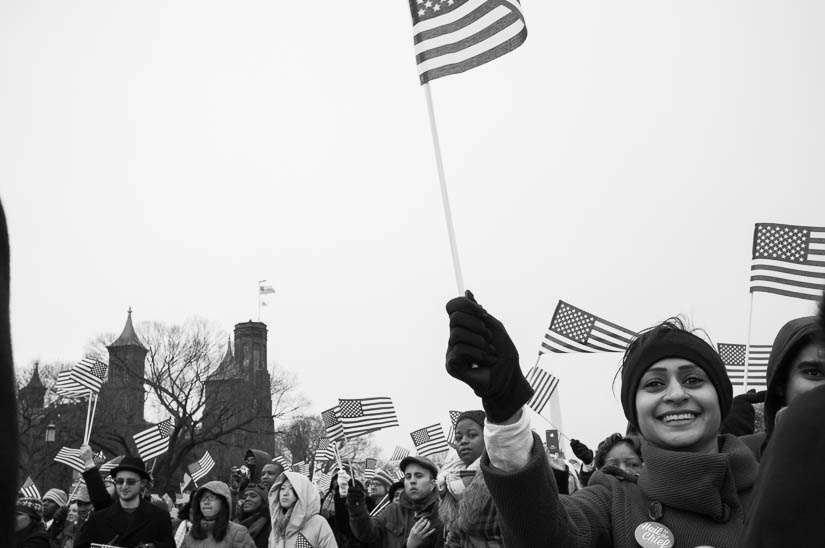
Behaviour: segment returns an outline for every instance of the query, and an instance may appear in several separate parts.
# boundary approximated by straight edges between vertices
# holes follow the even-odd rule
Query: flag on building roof
[[[174,430],[174,426],[171,418],[153,425],[133,436],[140,457],[145,461],[158,456],[168,451],[170,438]]]
[[[393,403],[389,397],[374,397],[361,399],[339,399],[340,419],[346,438],[352,438],[382,429],[399,425]]]
[[[201,458],[187,467],[192,480],[196,482],[196,483],[206,476],[211,470],[215,466],[215,462],[207,450]]]
[[[80,456],[80,450],[63,446],[52,460],[65,464],[75,470],[82,473],[86,469],[85,461]]]
[[[263,295],[270,294],[274,294],[275,290],[271,285],[267,284],[259,284],[259,294]]]
[[[729,377],[733,386],[745,386],[745,359],[746,345],[742,344],[718,343],[718,351],[726,368]],[[748,352],[747,387],[767,387],[767,367],[772,345],[751,345]]]
[[[344,436],[343,426],[340,421],[339,414],[339,406],[337,405],[322,412],[322,418],[326,432],[326,437],[334,441],[342,440]]]
[[[391,462],[397,462],[405,458],[410,455],[410,450],[407,448],[399,446],[396,446],[389,460]]]
[[[71,378],[86,390],[95,393],[99,392],[106,376],[108,367],[104,362],[92,357],[87,357],[83,359],[71,369]]]
[[[291,467],[291,463],[289,459],[288,459],[283,455],[278,455],[272,459],[272,461],[281,465],[284,469],[288,469]]]
[[[528,373],[526,377],[527,381],[534,390],[534,395],[526,404],[537,413],[541,414],[549,401],[559,383],[559,379],[551,374],[547,371],[535,365]]]
[[[549,327],[544,337],[539,353],[551,352],[558,353],[579,352],[584,353],[607,352],[623,352],[628,344],[635,336],[635,332],[596,316],[560,300],[557,305]]]
[[[19,491],[22,496],[30,498],[41,499],[41,496],[38,489],[29,475],[21,487]]]
[[[121,455],[113,458],[100,466],[100,472],[104,477],[109,474],[110,474],[112,469],[113,469],[121,462],[124,457],[125,456]]]
[[[58,373],[55,386],[55,390],[58,395],[68,397],[78,397],[87,396],[89,391],[72,378],[72,370],[70,369]]]
[[[377,459],[369,457],[371,458],[365,458],[364,474],[366,482],[374,478],[376,472],[376,468],[378,463]]]
[[[327,438],[320,438],[315,453],[315,461],[318,462],[335,460],[335,451],[333,445],[335,442]]]
[[[421,85],[440,77],[463,72],[491,61],[515,49],[525,41],[527,32],[519,0],[409,0],[413,23],[413,31],[417,66]]]
[[[429,457],[449,450],[449,445],[448,445],[442,428],[440,424],[435,424],[413,431],[410,435],[416,448],[418,455]]]
[[[798,226],[769,223],[756,223],[754,231],[750,283],[750,292],[765,292],[790,297],[817,301],[821,298],[825,284],[825,227]]]

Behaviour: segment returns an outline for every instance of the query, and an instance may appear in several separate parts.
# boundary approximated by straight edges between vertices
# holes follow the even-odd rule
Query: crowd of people
[[[577,439],[569,440],[575,459],[551,453],[531,427],[524,407],[534,392],[522,373],[517,352],[502,323],[481,307],[469,293],[446,304],[451,326],[446,363],[447,373],[468,385],[481,399],[483,410],[467,410],[456,418],[451,455],[437,464],[424,456],[408,456],[398,463],[401,480],[382,467],[368,480],[345,462],[336,467],[328,488],[284,467],[261,450],[248,452],[245,475],[235,468],[227,481],[210,481],[196,489],[186,503],[172,507],[151,492],[151,478],[140,458],[127,456],[104,477],[95,464],[88,445],[80,450],[86,466],[81,484],[69,492],[51,487],[41,499],[22,497],[17,502],[15,548],[88,548],[94,545],[149,548],[198,547],[254,548],[405,547],[493,548],[678,546],[782,546],[823,544],[823,473],[800,465],[810,462],[818,469],[825,456],[825,429],[820,425],[825,407],[825,314],[791,320],[778,333],[769,358],[766,390],[735,396],[722,358],[706,340],[675,317],[639,334],[626,348],[621,365],[621,400],[628,427],[625,433],[610,433],[592,449]],[[759,403],[763,401],[764,429],[756,428]]]

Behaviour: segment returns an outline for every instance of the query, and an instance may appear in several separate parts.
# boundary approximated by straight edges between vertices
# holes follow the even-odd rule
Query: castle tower
[[[144,396],[145,358],[148,350],[139,339],[132,324],[132,312],[130,307],[124,328],[119,337],[107,347],[109,358],[108,381],[104,384],[100,394],[100,399],[104,409],[116,423],[129,424],[136,432],[144,423]]]
[[[19,398],[24,405],[29,409],[42,409],[44,406],[46,389],[41,380],[39,374],[39,364],[36,363],[32,376],[27,385],[21,388],[19,392]]]
[[[236,323],[234,332],[236,360],[239,364],[241,373],[249,383],[251,394],[252,412],[256,418],[249,428],[249,440],[256,447],[271,453],[274,449],[274,423],[272,417],[272,407],[271,380],[267,365],[267,325],[261,322]]]

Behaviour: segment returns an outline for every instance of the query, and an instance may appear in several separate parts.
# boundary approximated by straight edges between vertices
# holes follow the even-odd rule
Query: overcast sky
[[[131,305],[135,321],[179,322],[198,314],[225,327],[257,317],[257,280],[266,279],[277,289],[261,319],[269,325],[269,359],[297,373],[317,412],[343,397],[391,396],[402,426],[379,435],[379,444],[411,446],[408,432],[439,420],[447,428],[447,410],[479,407],[475,396],[443,370],[448,328],[444,305],[456,292],[426,112],[415,66],[407,2],[173,2],[9,0],[0,6],[0,192],[8,216],[12,255],[12,331],[16,365],[81,358],[86,341],[100,332],[120,332]],[[549,2],[524,0],[528,39],[521,48],[485,66],[431,83],[465,282],[487,309],[504,322],[521,352],[525,371],[531,366],[559,298],[631,329],[640,329],[677,313],[689,314],[716,342],[746,342],[750,250],[756,221],[825,226],[825,3],[818,0],[630,1]],[[564,432],[593,444],[625,424],[611,386],[620,355],[551,355],[541,363],[559,377]],[[812,312],[812,302],[759,294],[754,299],[752,343],[767,345],[785,320]]]

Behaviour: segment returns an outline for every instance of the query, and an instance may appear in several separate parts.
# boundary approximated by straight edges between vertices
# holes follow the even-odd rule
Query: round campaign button
[[[672,548],[674,545],[674,537],[671,531],[665,526],[657,522],[648,521],[639,525],[635,531],[635,538],[641,547],[646,548]]]

